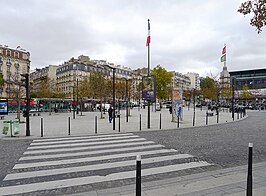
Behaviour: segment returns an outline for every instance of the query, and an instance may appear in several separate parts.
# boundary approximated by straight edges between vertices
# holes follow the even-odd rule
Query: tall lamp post
[[[128,90],[128,78],[123,78],[126,82],[126,122],[128,122],[128,116],[129,114],[128,107],[129,109],[128,105],[129,101]]]
[[[78,90],[78,77],[77,79],[77,83],[76,90],[77,102],[76,106],[77,104],[77,109],[76,114],[79,114],[79,108],[78,110],[79,103]]]
[[[113,75],[113,101],[112,106],[113,104],[113,130],[115,130],[115,70],[117,69],[108,65],[106,65],[108,68],[112,69]]]
[[[193,114],[193,126],[195,126],[195,87],[193,90],[193,111],[194,109]]]
[[[234,92],[235,88],[234,90],[235,86],[235,83],[234,85],[235,79],[236,78],[232,77],[232,118],[234,122],[234,98],[235,100],[234,96]]]

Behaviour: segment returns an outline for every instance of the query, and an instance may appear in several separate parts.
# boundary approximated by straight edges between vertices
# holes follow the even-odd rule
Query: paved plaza
[[[101,119],[101,112],[83,112],[81,117],[80,113],[73,118],[73,113],[56,113],[52,112],[50,116],[47,112],[43,113],[39,116],[30,116],[30,129],[32,137],[40,137],[40,132],[41,118],[43,118],[44,130],[44,137],[59,136],[64,136],[68,135],[69,124],[68,122],[69,116],[71,120],[70,124],[71,130],[71,135],[90,135],[95,134],[95,117],[97,117],[97,133],[100,134],[119,133],[119,118],[115,118],[116,124],[115,130],[113,130],[113,123],[108,123],[108,113],[103,114],[103,118]],[[126,113],[124,109],[120,111],[121,116],[120,119],[120,133],[129,132],[139,132],[141,127],[141,131],[160,130],[160,114],[161,116],[161,130],[172,129],[177,129],[177,123],[172,121],[172,116],[167,109],[163,109],[160,111],[155,111],[151,106],[151,114],[150,129],[147,128],[147,106],[146,109],[142,109],[134,108],[130,110],[130,115],[128,118],[128,122],[126,122]],[[180,120],[179,128],[193,127],[193,108],[188,109],[187,107],[183,109],[183,120]],[[195,126],[206,126],[206,108],[201,109],[196,107],[195,116]],[[220,123],[232,122],[233,120],[231,115],[228,111],[228,109],[221,109],[218,121]],[[212,116],[208,116],[208,125],[217,124],[217,118],[215,110]],[[20,125],[20,132],[19,136],[25,136],[25,123]],[[8,114],[5,119],[10,119],[15,120],[16,114]],[[240,119],[240,115],[235,114],[235,120]],[[0,129],[4,125],[0,122]],[[26,120],[22,117],[24,121]]]
[[[87,113],[72,120],[71,113],[56,113],[51,115],[44,113],[40,116],[31,117],[31,137],[26,137],[22,131],[19,137],[6,137],[1,139],[1,146],[0,195],[95,195],[99,196],[120,195],[128,196],[135,195],[135,180],[136,156],[141,154],[142,166],[142,195],[150,196],[163,195],[180,195],[184,196],[199,195],[231,195],[236,196],[245,195],[247,171],[247,148],[248,142],[254,143],[254,162],[253,169],[254,195],[265,195],[266,185],[266,149],[264,145],[266,137],[264,120],[266,116],[266,112],[248,112],[248,116],[239,120],[236,115],[233,123],[231,113],[221,112],[219,116],[219,125],[215,115],[209,118],[208,126],[206,126],[206,110],[196,109],[196,126],[192,128],[192,109],[184,111],[184,120],[180,123],[180,128],[176,128],[177,124],[171,122],[171,116],[166,109],[159,112],[151,111],[151,129],[146,128],[146,123],[142,122],[143,128],[139,131],[139,115],[144,116],[147,110],[140,111],[132,109],[128,124],[123,113],[121,119],[121,132],[118,134],[118,123],[114,132],[105,114],[105,119],[99,119],[97,135],[94,131],[94,122],[95,114],[100,118],[100,113]],[[40,118],[44,118],[44,138],[40,138]],[[67,134],[68,117],[71,117],[71,136]],[[159,129],[159,120],[160,112],[162,117],[162,130]],[[59,125],[50,122],[57,121]],[[92,124],[86,126],[88,122]]]

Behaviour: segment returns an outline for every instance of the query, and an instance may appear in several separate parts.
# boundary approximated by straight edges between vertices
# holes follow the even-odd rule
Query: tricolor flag
[[[146,44],[146,46],[149,46],[151,40],[150,33],[150,23],[148,18],[148,34]]]
[[[226,45],[225,45],[222,50],[221,62],[226,62]]]

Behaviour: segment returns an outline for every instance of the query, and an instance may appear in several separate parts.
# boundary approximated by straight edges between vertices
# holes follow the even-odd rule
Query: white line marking
[[[60,138],[56,138],[44,139],[37,139],[32,142],[36,143],[34,142],[38,143],[37,142],[43,143],[41,142],[56,141],[68,140],[79,139],[94,138],[110,137],[114,136],[113,137],[119,136],[134,135],[131,133],[121,133],[119,134],[111,134],[101,135],[85,136],[74,136],[74,137],[72,136]]]
[[[141,138],[137,137],[139,138],[125,139],[118,140],[104,141],[91,142],[83,143],[75,143],[65,144],[46,146],[38,146],[28,147],[27,150],[42,149],[48,149],[64,147],[82,146],[105,144],[115,143],[130,142],[146,140],[145,138]]]
[[[117,158],[122,158],[127,157],[136,156],[136,154],[146,155],[150,154],[154,154],[172,152],[176,152],[176,150],[172,149],[171,150],[167,149],[161,149],[163,150],[145,151],[140,152],[124,153],[120,154],[108,155],[94,157],[90,157],[73,159],[67,159],[55,161],[51,161],[37,162],[20,164],[16,164],[13,169],[17,169],[28,168],[46,166],[59,165],[70,164],[86,162],[95,161],[112,159]]]
[[[111,153],[125,151],[131,150],[131,151],[135,150],[148,149],[155,148],[159,148],[159,147],[163,148],[165,146],[158,144],[154,144],[156,145],[140,146],[133,147],[114,149],[100,150],[94,151],[76,152],[72,153],[58,154],[45,155],[35,156],[28,156],[22,157],[19,159],[20,161],[27,160],[47,159],[48,158],[56,158],[71,157],[76,156],[91,155],[95,155],[103,153]]]
[[[67,144],[81,142],[87,142],[98,141],[113,140],[124,139],[129,138],[127,139],[132,138],[138,138],[140,137],[135,135],[131,135],[129,136],[112,137],[98,138],[91,138],[75,140],[65,141],[55,141],[49,142],[35,143],[31,143],[30,146],[42,146],[46,147],[44,145],[62,144]]]
[[[14,180],[26,178],[41,177],[46,176],[63,174],[77,172],[93,171],[102,169],[106,169],[119,167],[135,165],[137,161],[133,160],[130,160],[126,161],[122,161],[118,162],[106,163],[91,165],[82,166],[76,167],[72,167],[56,169],[47,170],[35,171],[19,173],[15,173],[9,174],[5,177],[4,181],[9,180]],[[142,164],[146,164],[172,160],[188,158],[193,157],[192,155],[186,154],[178,154],[176,155],[170,155],[157,157],[142,159]]]
[[[130,178],[134,178],[136,174],[136,171],[128,171],[126,172],[112,173],[112,174],[105,176],[92,176],[76,178],[61,180],[45,182],[36,183],[20,185],[10,186],[4,187],[0,187],[0,195],[8,195],[26,193],[30,192],[46,190],[62,188],[77,186],[86,185],[94,183],[98,183],[103,182],[117,180]],[[165,166],[155,168],[143,169],[142,172],[142,176],[152,175],[157,174],[169,172],[179,171],[181,170],[194,168],[199,167],[208,166],[212,165],[206,162],[189,162],[191,163],[186,163],[182,164]]]
[[[137,145],[148,144],[155,144],[153,143],[155,142],[151,141],[144,140],[142,141],[131,143],[125,143],[101,145],[97,146],[73,147],[69,149],[69,148],[54,149],[42,150],[26,151],[22,154],[26,155],[31,154],[31,155],[36,154],[44,153],[59,152],[64,152],[75,151],[86,150],[99,149],[104,148],[121,147]]]

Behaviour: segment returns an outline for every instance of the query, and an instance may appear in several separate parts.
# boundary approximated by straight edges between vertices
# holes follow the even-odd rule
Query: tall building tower
[[[230,87],[230,75],[227,69],[227,66],[225,65],[223,66],[223,70],[224,71],[220,72],[220,85],[221,89],[225,89]]]

